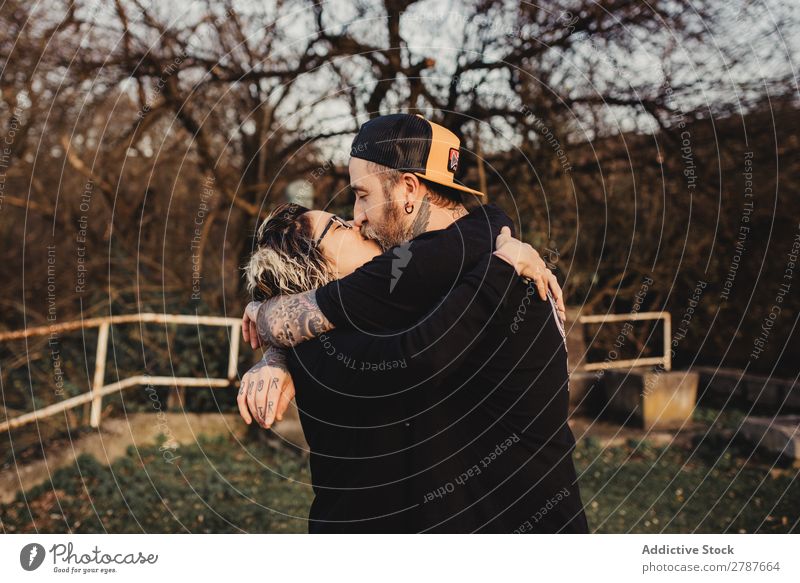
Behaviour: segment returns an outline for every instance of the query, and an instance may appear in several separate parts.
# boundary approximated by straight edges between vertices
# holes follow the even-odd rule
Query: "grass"
[[[727,439],[710,436],[692,448],[669,447],[653,448],[646,442],[630,442],[623,447],[602,448],[596,440],[589,438],[580,444],[574,456],[580,477],[581,493],[590,526],[595,532],[616,533],[778,533],[800,532],[800,482],[797,470],[737,443],[729,443]]]
[[[292,452],[276,450],[259,441],[248,442],[246,449],[225,438],[203,439],[193,446],[180,446],[175,463],[168,463],[158,446],[130,450],[109,468],[88,456],[81,456],[73,465],[54,472],[52,481],[37,486],[7,505],[0,505],[0,519],[3,532],[111,532],[115,533],[166,532],[305,532],[308,507],[312,498],[307,462]],[[698,532],[799,532],[800,486],[797,470],[713,432],[689,445],[654,448],[646,441],[632,440],[621,446],[606,449],[593,437],[581,441],[575,453],[575,463],[581,478],[581,493],[591,528],[597,532],[621,533]],[[736,429],[737,419],[705,411],[699,418],[725,429]]]
[[[128,449],[127,455],[107,467],[88,455],[80,456],[72,466],[63,468],[53,474],[52,481],[41,484],[9,504],[0,506],[3,532],[78,533],[166,533],[305,532],[308,507],[311,501],[310,475],[305,461],[293,453],[276,451],[258,440],[248,444],[247,450],[224,438],[201,439],[196,445],[179,447],[175,455],[180,457],[169,463],[158,446]]]

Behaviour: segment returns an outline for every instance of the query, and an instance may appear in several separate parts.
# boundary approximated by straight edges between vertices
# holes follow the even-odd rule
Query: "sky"
[[[667,27],[652,35],[629,31],[635,47],[633,54],[586,35],[576,35],[576,50],[566,54],[551,50],[551,57],[560,59],[556,78],[558,92],[573,91],[578,94],[645,95],[669,81],[674,87],[697,82],[698,90],[674,95],[675,108],[686,110],[722,103],[737,103],[748,98],[746,87],[766,88],[772,93],[781,89],[776,80],[790,77],[796,80],[797,58],[800,53],[800,2],[789,0],[738,0],[713,4],[715,34],[682,43]],[[428,56],[436,59],[436,68],[425,73],[429,83],[444,87],[449,83],[462,47],[468,51],[480,48],[475,28],[467,23],[473,1],[425,0],[412,5],[401,17],[401,34],[414,61]],[[350,110],[331,69],[327,67],[298,80],[290,98],[284,101],[279,111],[288,128],[315,132],[354,129]],[[251,29],[251,42],[258,43],[263,37],[263,24],[274,21],[286,36],[274,49],[269,58],[287,60],[307,43],[314,22],[309,3],[298,0],[286,2],[278,14],[274,2],[239,1],[233,4]],[[364,42],[378,46],[386,45],[384,17],[380,1],[356,2],[333,0],[325,3],[325,25],[335,32],[345,28]],[[605,127],[621,131],[653,132],[657,127],[649,116],[629,108],[606,107],[588,117],[585,111],[575,111],[575,124],[579,139],[592,139],[596,136],[592,124],[599,118]],[[201,19],[207,12],[206,2],[176,0],[167,3],[154,1],[148,5],[164,21],[180,25]],[[483,15],[479,20],[487,34],[516,36],[532,34],[530,30],[517,28],[514,2],[507,2],[508,11]],[[331,139],[321,146],[335,162],[346,161],[349,137]],[[113,4],[98,0],[88,5],[98,22],[116,22]],[[574,4],[566,1],[541,4],[540,9],[552,11],[568,27],[570,12],[556,7]],[[493,131],[511,146],[522,138],[503,123]],[[341,71],[355,78],[363,63],[353,58],[338,62]],[[197,38],[193,50],[220,54],[207,38]],[[502,47],[485,52],[484,60],[502,59]],[[476,90],[495,95],[500,84],[487,83]],[[366,92],[373,86],[368,82],[365,86],[353,85],[346,90]],[[217,19],[227,18],[223,8],[214,5]],[[663,57],[668,48],[672,56],[667,63]],[[367,7],[359,18],[357,5]]]

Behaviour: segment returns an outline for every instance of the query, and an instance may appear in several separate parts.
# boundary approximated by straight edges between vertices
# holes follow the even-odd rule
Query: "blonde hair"
[[[262,223],[257,230],[257,245],[245,269],[248,292],[257,300],[264,300],[279,295],[294,294],[312,290],[324,285],[335,279],[333,270],[319,248],[312,241],[312,226],[305,214],[310,209],[294,204],[287,204],[277,207]]]

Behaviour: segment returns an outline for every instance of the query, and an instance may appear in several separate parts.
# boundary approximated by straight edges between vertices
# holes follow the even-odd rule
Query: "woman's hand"
[[[547,300],[548,288],[555,301],[560,319],[564,324],[566,317],[566,312],[562,291],[554,274],[548,269],[546,264],[535,249],[530,245],[512,237],[509,227],[503,227],[496,240],[496,249],[494,254],[513,266],[519,275],[533,280],[537,288],[541,300]]]
[[[237,398],[240,414],[247,424],[251,424],[253,419],[264,429],[269,429],[275,420],[282,420],[284,414],[295,394],[294,382],[286,366],[286,359],[282,349],[269,346],[266,350],[263,358],[243,376]]]

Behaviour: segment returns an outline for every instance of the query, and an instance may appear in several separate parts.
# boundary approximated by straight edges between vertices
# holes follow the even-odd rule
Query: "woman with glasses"
[[[311,450],[311,469],[315,497],[309,516],[310,532],[417,532],[419,523],[420,503],[409,457],[413,443],[408,401],[418,398],[418,390],[431,391],[467,359],[474,342],[493,315],[513,280],[519,278],[514,266],[532,265],[531,248],[506,235],[498,238],[497,253],[519,258],[514,265],[489,251],[465,267],[465,273],[439,306],[418,323],[394,335],[373,335],[350,329],[338,328],[290,349],[287,364],[296,388],[296,400],[304,432]],[[363,237],[350,223],[332,214],[288,204],[276,210],[259,228],[257,245],[247,269],[248,285],[257,300],[312,290],[350,274],[382,252],[376,243]]]

